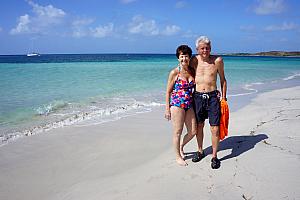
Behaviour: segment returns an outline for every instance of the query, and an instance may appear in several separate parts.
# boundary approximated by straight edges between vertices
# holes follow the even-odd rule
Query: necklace
[[[190,70],[186,69],[180,65],[178,65],[179,70],[180,72],[189,73],[187,72]]]

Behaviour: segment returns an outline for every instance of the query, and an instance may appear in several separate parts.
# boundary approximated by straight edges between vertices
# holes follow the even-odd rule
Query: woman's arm
[[[173,69],[170,73],[168,78],[166,92],[166,97],[165,102],[166,100],[165,118],[168,120],[171,120],[170,103],[170,98],[174,85],[175,80],[174,80],[176,75],[176,71],[175,70],[177,69]]]

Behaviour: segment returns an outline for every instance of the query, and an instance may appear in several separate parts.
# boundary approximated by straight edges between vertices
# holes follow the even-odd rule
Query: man
[[[208,37],[204,36],[200,36],[196,41],[196,48],[198,53],[199,54],[192,58],[191,62],[191,66],[195,71],[195,76],[196,88],[193,96],[194,98],[194,108],[198,125],[197,129],[197,133],[198,151],[192,161],[197,162],[201,160],[204,156],[203,147],[203,130],[205,119],[209,119],[211,134],[212,132],[212,150],[213,148],[211,163],[211,167],[214,169],[218,169],[220,166],[220,161],[217,157],[217,154],[219,142],[220,109],[220,104],[219,93],[217,89],[217,75],[219,75],[221,88],[222,98],[226,100],[227,85],[225,77],[223,59],[219,56],[210,55],[211,51],[211,43]]]

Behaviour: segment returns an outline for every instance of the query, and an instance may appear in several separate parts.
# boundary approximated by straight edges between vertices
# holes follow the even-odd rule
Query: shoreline
[[[196,148],[195,138],[185,148],[187,156],[188,167],[181,167],[176,164],[171,140],[172,136],[171,123],[163,119],[164,108],[160,107],[148,113],[144,113],[101,124],[85,127],[65,127],[51,130],[44,134],[39,134],[23,138],[0,148],[0,199],[52,199],[169,199],[180,199],[184,198],[199,199],[199,197],[206,199],[217,199],[221,196],[225,199],[296,199],[300,198],[299,186],[300,182],[295,176],[300,166],[299,144],[300,138],[297,132],[300,128],[299,118],[300,94],[300,86],[274,90],[259,93],[246,105],[235,111],[231,111],[230,118],[229,136],[220,143],[219,157],[222,161],[221,169],[217,170],[210,169],[211,147],[208,125],[205,129],[204,148],[207,155],[200,163],[191,163],[191,157]]]
[[[71,115],[67,118],[60,120],[56,120],[52,121],[52,123],[50,119],[46,119],[50,122],[38,125],[30,126],[26,128],[22,128],[16,131],[8,133],[3,133],[0,137],[0,147],[7,145],[25,137],[29,137],[33,135],[46,133],[51,130],[56,129],[72,126],[89,126],[90,124],[97,123],[95,124],[106,123],[112,121],[117,121],[122,118],[139,114],[140,113],[146,113],[156,109],[164,105],[158,102],[143,102],[142,99],[139,99],[129,105],[120,105],[115,107],[102,109],[93,111],[85,111],[79,112],[75,115]],[[278,89],[283,88],[287,88],[296,86],[300,85],[300,74],[295,74],[290,76],[283,79],[268,83],[256,83],[248,84],[242,87],[237,91],[234,90],[233,92],[238,94],[229,94],[228,97],[230,99],[231,107],[231,111],[236,111],[240,109],[250,103],[251,99],[255,98],[259,94],[264,92]],[[49,117],[53,117],[60,113],[54,113]],[[43,115],[40,117],[48,117]],[[37,122],[32,122],[30,123],[34,124]],[[107,113],[111,113],[108,116]],[[43,119],[39,119],[40,121]]]

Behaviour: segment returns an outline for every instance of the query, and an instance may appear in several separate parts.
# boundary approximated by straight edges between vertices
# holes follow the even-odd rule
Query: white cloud
[[[291,23],[284,22],[282,25],[272,25],[268,26],[263,30],[268,31],[282,31],[295,30],[299,27],[298,26],[297,24],[291,22]]]
[[[279,41],[282,42],[287,42],[290,41],[286,38],[280,38]]]
[[[177,1],[175,5],[175,8],[179,8],[177,9],[184,8],[185,7],[187,3],[184,1]]]
[[[100,25],[96,27],[89,26],[96,20],[92,19],[78,19],[74,21],[73,21],[72,25],[73,33],[72,32],[73,37],[81,38],[82,37],[94,37],[101,38],[109,36],[113,34],[114,29],[114,25],[113,23],[109,23],[106,25]]]
[[[244,26],[240,26],[240,30],[245,31],[251,31],[255,30],[255,27],[252,25],[248,25]]]
[[[52,27],[61,23],[62,23],[63,19],[66,14],[62,9],[56,8],[51,5],[43,6],[41,6],[37,4],[32,1],[27,1],[27,2],[32,8],[33,15],[26,14],[22,16],[19,17],[18,23],[15,28],[14,28],[9,32],[12,34],[36,33],[44,33],[51,29],[51,27]]]
[[[256,35],[247,35],[243,38],[247,41],[256,41],[254,42],[259,41],[259,37]]]
[[[41,6],[37,4],[32,1],[27,1],[29,5],[31,5],[33,9],[33,11],[37,16],[41,18],[44,17],[49,20],[49,18],[52,22],[54,19],[54,21],[59,18],[65,16],[66,13],[61,9],[53,7],[52,5],[45,6]]]
[[[177,33],[180,31],[180,27],[179,27],[175,25],[170,25],[166,26],[166,28],[162,31],[162,35],[167,35],[167,36],[176,34]]]
[[[17,26],[10,31],[10,33],[14,35],[14,34],[25,33],[29,33],[33,32],[29,26],[30,26],[31,21],[29,15],[25,14],[27,15],[20,16],[18,22]]]
[[[156,20],[145,20],[142,16],[138,15],[132,18],[132,20],[129,24],[129,33],[135,34],[152,35],[157,35],[159,34],[159,30],[155,21]]]
[[[113,32],[114,27],[113,23],[109,23],[108,25],[104,26],[99,26],[95,28],[91,28],[90,31],[91,31],[91,35],[94,37],[101,38],[108,36],[110,36]]]
[[[100,25],[96,27],[91,27],[90,25],[95,21],[92,19],[78,19],[74,21],[73,20],[72,27],[73,30],[72,35],[74,37],[78,37],[76,38],[84,37],[88,37],[88,36],[100,38],[106,37],[112,35],[114,30],[114,25],[113,23],[109,23],[106,25]]]
[[[190,38],[197,39],[195,38],[199,37],[199,35],[194,33],[190,30],[188,30],[181,34],[182,36],[182,37],[186,38]]]
[[[168,36],[173,35],[179,32],[180,31],[180,27],[175,25],[166,25],[163,29],[159,27],[155,20],[151,19],[149,20],[145,19],[140,15],[136,15],[138,16],[134,16],[128,26],[128,32],[131,34],[139,34],[147,36],[152,36],[163,35]]]
[[[72,25],[76,27],[80,26],[84,26],[89,25],[95,21],[92,19],[78,19],[74,21],[73,21]]]
[[[258,0],[258,5],[254,8],[254,12],[259,15],[277,14],[283,12],[285,9],[284,1],[282,0]]]
[[[87,31],[79,29],[75,29],[77,30],[73,30],[72,36],[78,38],[80,38],[86,36],[88,34]]]
[[[128,4],[133,2],[137,0],[120,0],[120,2],[124,4]]]
[[[89,31],[87,27],[85,26],[87,26],[94,22],[94,20],[92,19],[78,19],[74,21],[73,20],[72,26],[73,34],[72,32],[73,37],[79,37],[77,38],[87,36],[89,33]]]

